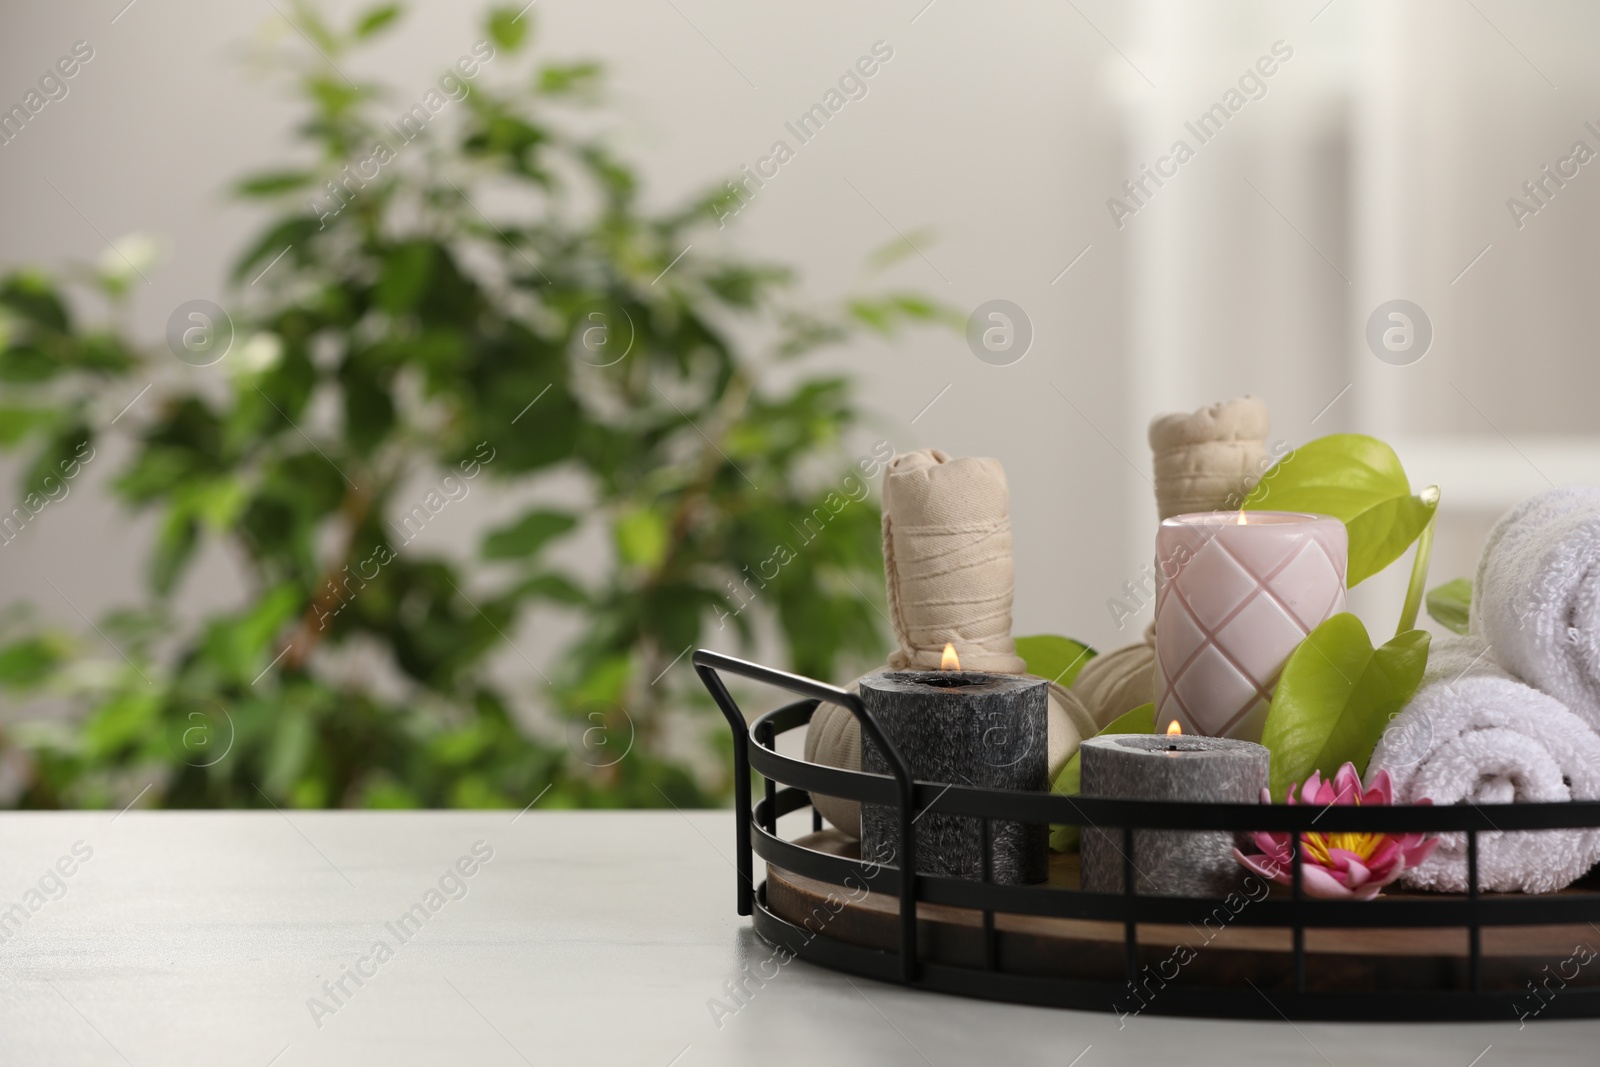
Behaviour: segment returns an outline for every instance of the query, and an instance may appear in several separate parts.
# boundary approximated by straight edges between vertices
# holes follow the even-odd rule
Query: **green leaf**
[[[1096,654],[1093,648],[1071,639],[1052,635],[1035,635],[1015,638],[1016,653],[1024,660],[1030,674],[1052,681],[1064,687],[1069,687],[1080,671]]]
[[[1365,435],[1340,434],[1319,438],[1287,454],[1264,475],[1242,505],[1246,510],[1282,510],[1331,515],[1346,523],[1349,540],[1348,586],[1353,587],[1391,564],[1422,534],[1438,506],[1437,489],[1413,495],[1406,475],[1394,451],[1384,442]]]
[[[416,793],[387,774],[378,773],[371,776],[363,786],[358,806],[365,808],[397,810],[413,809],[425,806]]]
[[[300,189],[310,184],[314,178],[312,172],[305,170],[282,170],[258,173],[242,180],[233,187],[235,195],[245,198],[269,198]]]
[[[212,532],[223,532],[231,529],[248,500],[248,489],[241,481],[228,478],[220,478],[209,482],[197,482],[184,494],[186,507]]]
[[[883,336],[892,336],[899,327],[909,323],[942,323],[957,328],[964,327],[965,317],[949,307],[916,295],[890,293],[877,298],[852,300],[846,306],[851,319]]]
[[[1355,614],[1341,613],[1320,624],[1291,654],[1279,679],[1265,725],[1262,742],[1271,752],[1271,790],[1275,798],[1316,771],[1331,778],[1346,761],[1363,773],[1374,748],[1391,718],[1405,706],[1420,685],[1427,662],[1430,634],[1420,630],[1407,631],[1375,650],[1365,627]]]
[[[43,501],[58,502],[65,500],[70,493],[74,479],[82,472],[84,465],[95,458],[96,453],[91,443],[93,434],[88,425],[81,420],[82,412],[61,411],[63,419],[36,450],[24,472],[21,490],[24,495],[35,494]],[[28,510],[37,511],[30,503]]]
[[[231,276],[234,281],[248,281],[261,276],[256,272],[270,265],[276,257],[288,250],[287,258],[292,266],[302,266],[317,259],[307,249],[313,238],[324,226],[316,216],[296,216],[279,221],[260,236],[235,263]]]
[[[31,384],[49,380],[67,369],[61,361],[32,346],[16,346],[0,351],[0,381]]]
[[[353,447],[368,455],[384,442],[393,430],[396,422],[395,404],[385,383],[372,376],[352,370],[344,387],[345,432]]]
[[[51,675],[69,656],[72,650],[70,645],[61,635],[49,633],[26,638],[0,647],[0,685],[21,689],[36,685]]]
[[[150,502],[167,494],[173,486],[200,473],[195,457],[190,450],[150,444],[133,459],[117,476],[113,486],[126,501],[137,504]]]
[[[312,718],[304,708],[286,706],[281,714],[266,754],[263,791],[270,796],[282,796],[293,793],[308,762],[312,759],[317,738]]]
[[[526,596],[532,596],[575,606],[589,604],[589,596],[582,588],[565,576],[555,573],[539,574],[522,582],[513,588],[512,595],[519,599]]]
[[[897,240],[888,243],[870,252],[867,257],[867,268],[874,273],[881,272],[908,257],[921,254],[925,247],[930,247],[935,243],[936,231],[931,227],[922,227],[903,235]]]
[[[332,62],[327,56],[340,50],[340,45],[333,33],[309,3],[300,0],[293,5],[296,17],[291,22],[299,30],[306,35],[327,61]]]
[[[385,257],[374,295],[377,304],[391,315],[413,310],[422,297],[433,271],[435,250],[432,242],[416,241],[401,245],[393,250]]]
[[[168,513],[160,528],[155,549],[149,560],[149,580],[153,589],[164,598],[172,592],[199,543],[199,525],[188,512],[175,510]]]
[[[1436,587],[1427,593],[1426,604],[1428,614],[1437,622],[1456,633],[1465,634],[1469,632],[1469,620],[1472,591],[1472,584],[1469,579],[1459,578]]]
[[[208,625],[203,647],[206,656],[214,667],[232,677],[245,680],[258,676],[262,667],[273,659],[272,647],[277,636],[303,608],[302,595],[294,585],[284,583],[263,594],[239,616],[217,619]]]
[[[11,406],[0,406],[0,447],[11,448],[38,429],[52,426],[60,417],[59,410],[51,408],[34,408]]]
[[[515,51],[524,39],[530,26],[530,20],[515,7],[497,7],[490,14],[487,25],[488,32],[496,45],[508,51]]]
[[[481,554],[487,559],[511,559],[529,556],[540,550],[545,543],[570,531],[577,525],[578,519],[571,514],[545,510],[535,510],[525,515],[514,524],[489,532],[484,541]]]
[[[594,92],[598,87],[603,71],[601,65],[592,61],[567,64],[552,64],[541,69],[535,83],[536,91],[549,96],[585,96]]]
[[[353,32],[356,40],[366,40],[394,22],[402,12],[401,4],[389,3],[369,9],[358,21]]]
[[[1127,712],[1113,720],[1095,736],[1119,734],[1154,734],[1154,703],[1146,703]],[[1053,783],[1052,792],[1069,795],[1080,793],[1081,773],[1079,752],[1074,752]],[[1082,828],[1074,824],[1056,824],[1051,827],[1050,847],[1057,852],[1067,852],[1076,849]]]
[[[624,562],[651,569],[660,563],[665,555],[668,537],[665,518],[649,508],[638,508],[624,513],[615,523],[614,532],[618,550]]]
[[[135,690],[112,694],[104,704],[97,708],[82,730],[82,739],[86,751],[93,759],[104,759],[117,752],[133,748],[142,740],[160,732],[157,720],[161,709],[160,695],[141,686]]]
[[[69,313],[53,281],[40,271],[30,269],[21,271],[6,278],[0,286],[0,306],[8,309],[27,321],[52,331],[67,332],[71,325]]]
[[[627,654],[619,654],[608,657],[591,667],[570,694],[572,705],[580,706],[591,703],[614,704],[622,699],[625,689],[633,673],[633,658]]]

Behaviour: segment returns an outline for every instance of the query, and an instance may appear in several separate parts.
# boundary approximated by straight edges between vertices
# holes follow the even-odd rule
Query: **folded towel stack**
[[[1517,681],[1492,659],[1488,645],[1476,638],[1453,637],[1436,641],[1430,653],[1427,675],[1415,698],[1393,721],[1372,755],[1368,775],[1387,769],[1394,785],[1394,803],[1407,804],[1429,798],[1434,804],[1552,802],[1600,797],[1600,737],[1557,699]],[[1479,888],[1490,891],[1550,892],[1567,886],[1600,860],[1600,829],[1483,833],[1479,834]],[[1401,876],[1408,887],[1454,892],[1467,890],[1466,834],[1441,834],[1441,844],[1423,864]]]
[[[1394,782],[1397,804],[1429,799],[1438,804],[1490,804],[1600,799],[1600,614],[1600,487],[1554,489],[1518,505],[1499,520],[1487,539],[1474,584],[1470,637],[1435,641],[1423,686],[1393,722],[1373,753],[1368,774],[1387,769]],[[1550,892],[1567,886],[1600,861],[1600,829],[1480,833],[1479,887],[1496,891]],[[1447,834],[1431,858],[1402,878],[1407,886],[1453,891],[1467,889],[1465,834]]]
[[[1487,641],[1496,659],[1515,676],[1558,699],[1592,727],[1600,731],[1600,486],[1554,489],[1524,502],[1501,519],[1489,535],[1475,579],[1471,629]]]

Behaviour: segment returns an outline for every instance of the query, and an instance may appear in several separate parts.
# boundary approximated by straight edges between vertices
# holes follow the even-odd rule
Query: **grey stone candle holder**
[[[1081,795],[1117,799],[1230,803],[1257,803],[1268,780],[1270,753],[1258,744],[1225,738],[1153,735],[1108,735],[1084,740],[1080,749]],[[1232,856],[1236,835],[1228,831],[1189,831],[1142,829],[1133,831],[1133,859],[1136,892],[1142,895],[1222,897],[1242,887],[1246,872]],[[1081,888],[1096,892],[1123,892],[1125,839],[1122,828],[1083,826],[1080,849]]]
[[[860,681],[860,698],[879,724],[889,743],[905,758],[915,779],[994,789],[1041,791],[1048,789],[1047,738],[1047,683],[1040,679],[966,671],[901,671],[870,674]],[[941,814],[936,801],[918,815],[914,826],[917,871],[928,874],[974,879],[984,877],[981,818]],[[1003,885],[1042,882],[1048,874],[1048,826],[993,819],[990,824],[989,877]],[[896,847],[899,837],[899,812],[893,805],[862,804],[862,855],[882,855]],[[889,774],[888,760],[870,737],[862,735],[862,770],[873,773]]]

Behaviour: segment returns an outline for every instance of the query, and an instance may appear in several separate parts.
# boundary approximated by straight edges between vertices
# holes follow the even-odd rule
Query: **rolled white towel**
[[[1496,659],[1516,677],[1554,696],[1595,729],[1600,730],[1600,487],[1572,487],[1549,490],[1518,505],[1499,520],[1488,537],[1478,568],[1471,610],[1471,630],[1489,643]]]
[[[1410,804],[1427,797],[1435,804],[1553,802],[1600,797],[1600,737],[1558,700],[1516,681],[1492,661],[1484,644],[1473,637],[1436,640],[1422,686],[1409,704],[1396,716],[1371,756],[1369,776],[1386,769],[1393,783],[1395,804]],[[1600,829],[1524,832],[1487,831],[1479,834],[1479,884],[1486,891],[1542,893],[1561,889],[1586,873],[1600,858]],[[1466,834],[1449,832],[1429,859],[1401,876],[1404,886],[1461,893],[1467,890]]]

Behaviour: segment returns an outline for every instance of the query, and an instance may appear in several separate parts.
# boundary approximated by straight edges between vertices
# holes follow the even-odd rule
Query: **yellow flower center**
[[[1338,849],[1354,853],[1364,864],[1388,835],[1381,833],[1362,833],[1340,832],[1326,834],[1318,832],[1308,832],[1302,836],[1302,850],[1322,865],[1331,865],[1329,849]],[[1361,803],[1361,796],[1358,791],[1353,798],[1358,807]]]
[[[1303,835],[1302,847],[1307,855],[1324,865],[1330,865],[1329,849],[1341,849],[1354,854],[1364,863],[1377,848],[1386,835],[1381,833],[1352,833],[1346,832],[1327,834],[1313,832]]]

